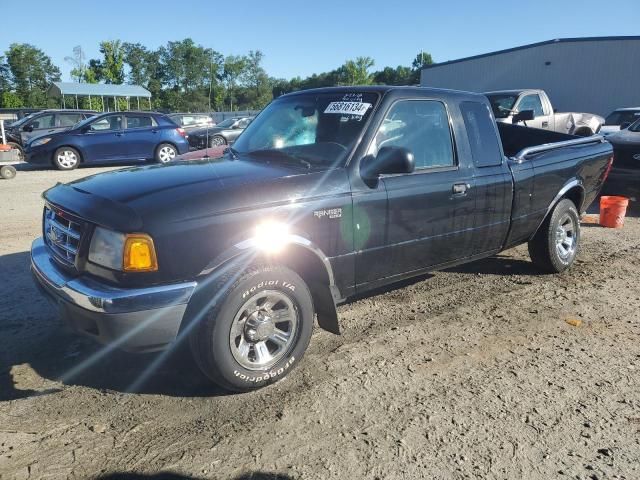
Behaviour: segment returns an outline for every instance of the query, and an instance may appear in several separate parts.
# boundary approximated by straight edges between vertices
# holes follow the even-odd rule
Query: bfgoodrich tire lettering
[[[257,389],[284,378],[302,358],[310,340],[313,327],[314,310],[311,294],[306,284],[294,271],[282,266],[263,265],[249,268],[241,273],[236,272],[237,279],[223,291],[219,299],[206,315],[196,324],[190,336],[191,349],[198,365],[206,375],[223,388],[235,391],[247,391]],[[211,288],[212,296],[221,288],[219,284]]]
[[[579,246],[580,234],[580,219],[575,205],[570,199],[563,199],[557,204],[528,245],[530,256],[534,264],[546,272],[555,273],[561,272],[569,268],[575,260]]]

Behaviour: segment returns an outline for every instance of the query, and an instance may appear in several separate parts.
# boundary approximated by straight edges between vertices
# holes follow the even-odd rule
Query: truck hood
[[[93,175],[64,185],[60,184],[44,193],[46,200],[91,222],[121,231],[132,231],[150,229],[155,222],[180,222],[228,211],[263,205],[288,198],[286,183],[297,177],[315,176],[319,172],[296,164],[278,163],[246,159],[236,160],[225,158],[178,162],[172,164],[129,168]]]

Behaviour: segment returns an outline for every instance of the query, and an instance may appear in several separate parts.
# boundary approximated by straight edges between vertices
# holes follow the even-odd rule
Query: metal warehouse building
[[[421,73],[421,85],[479,92],[508,89],[539,88],[547,92],[555,108],[559,111],[571,111],[595,113],[604,116],[616,108],[627,107],[640,107],[640,36],[628,37],[603,37],[558,39],[432,65],[424,68]]]

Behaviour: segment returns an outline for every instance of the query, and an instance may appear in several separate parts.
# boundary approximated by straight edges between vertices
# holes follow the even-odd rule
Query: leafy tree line
[[[196,44],[191,38],[170,42],[154,50],[139,43],[122,42],[118,40],[100,42],[100,57],[87,59],[82,47],[77,45],[65,60],[71,67],[70,75],[75,82],[142,85],[151,92],[155,109],[164,109],[174,111],[214,111],[260,109],[277,96],[296,90],[327,86],[384,84],[395,85],[418,84],[421,67],[434,63],[430,54],[420,52],[409,66],[386,67],[376,72],[374,60],[369,57],[360,57],[350,60],[334,70],[312,75],[305,78],[279,79],[270,77],[263,66],[264,54],[259,50],[251,50],[245,55],[225,55],[213,49]],[[61,80],[61,71],[41,49],[27,43],[13,43],[0,58],[0,107],[57,107],[60,101],[46,98],[46,90],[51,82]],[[100,99],[82,99],[81,107],[100,109]],[[126,108],[126,101],[121,100],[120,108]]]

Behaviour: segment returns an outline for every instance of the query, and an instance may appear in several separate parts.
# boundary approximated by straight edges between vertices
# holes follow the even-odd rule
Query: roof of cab
[[[377,93],[381,95],[396,93],[401,96],[406,95],[416,94],[420,96],[431,95],[475,97],[484,97],[484,94],[471,92],[437,88],[430,87],[412,86],[373,85],[365,86],[359,86],[324,87],[312,89],[295,91],[284,95],[286,97],[312,93]]]

